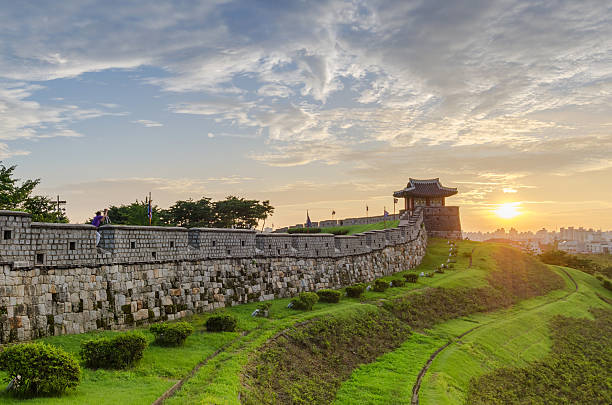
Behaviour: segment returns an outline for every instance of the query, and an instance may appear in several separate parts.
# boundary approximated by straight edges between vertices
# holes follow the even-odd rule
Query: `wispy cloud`
[[[155,127],[162,127],[163,125],[164,124],[155,121],[140,119],[142,120],[138,120],[132,121],[132,123],[139,124],[144,126],[148,128]]]

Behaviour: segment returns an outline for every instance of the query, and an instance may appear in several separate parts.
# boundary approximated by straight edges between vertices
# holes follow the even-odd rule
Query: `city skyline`
[[[17,178],[42,178],[38,193],[67,200],[67,213],[72,222],[83,222],[99,209],[144,199],[151,191],[155,203],[165,208],[177,200],[206,196],[219,200],[231,195],[270,201],[277,211],[265,224],[281,227],[305,221],[307,209],[313,220],[361,216],[393,210],[392,192],[405,186],[409,178],[437,178],[460,191],[447,204],[460,206],[463,230],[492,230],[500,227],[535,230],[569,225],[612,230],[612,35],[611,6],[599,1],[535,3],[517,1],[491,2],[322,1],[286,4],[227,1],[172,4],[149,2],[146,7],[124,2],[87,3],[67,1],[56,4],[41,2],[31,7],[20,3],[4,5],[0,21],[0,156],[5,165],[18,165]]]

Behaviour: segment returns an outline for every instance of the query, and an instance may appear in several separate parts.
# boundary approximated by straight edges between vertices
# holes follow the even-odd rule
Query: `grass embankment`
[[[546,303],[536,300],[529,306],[522,305],[514,312],[500,315],[498,319],[482,320],[483,326],[469,335],[461,339],[461,344],[454,344],[444,351],[434,362],[423,384],[421,399],[423,404],[453,404],[465,402],[470,383],[473,379],[501,367],[523,367],[536,360],[541,359],[550,352],[552,340],[549,322],[554,316],[561,315],[579,318],[592,318],[590,308],[611,308],[596,295],[610,296],[597,280],[591,276],[574,269],[565,269],[578,284],[578,291],[563,299],[559,297]]]
[[[204,365],[198,372],[176,395],[165,402],[169,404],[200,403],[239,403],[239,394],[242,388],[240,374],[250,355],[276,333],[293,325],[314,318],[343,313],[362,306],[360,300],[344,298],[339,304],[318,303],[313,311],[307,312],[296,311],[286,308],[289,299],[272,300],[271,318],[252,318],[251,314],[258,304],[252,303],[224,309],[238,318],[238,332],[210,333],[205,331],[204,325],[209,314],[197,315],[188,320],[195,326],[195,333],[187,339],[184,347],[168,348],[150,345],[145,352],[143,358],[134,368],[125,371],[109,370],[90,370],[83,367],[82,381],[78,388],[60,397],[17,400],[0,391],[0,404],[81,404],[85,403],[108,404],[150,404],[174,384],[189,373],[193,368],[223,346],[236,339],[232,344]],[[408,284],[404,287],[390,288],[382,293],[367,291],[362,300],[373,301],[400,296],[416,289],[448,283],[461,283],[464,278],[478,279],[481,275],[477,269],[467,269],[468,258],[462,255],[454,266],[458,271],[436,274],[436,278],[421,278],[418,284]],[[81,342],[96,337],[113,335],[120,332],[105,331],[65,336],[56,336],[41,340],[63,348],[77,357]],[[432,271],[439,264],[445,261],[448,254],[446,240],[430,240],[427,254],[417,271]],[[469,253],[476,242],[461,242],[459,246],[460,253]],[[143,330],[149,342],[153,342],[153,335]],[[401,278],[399,274],[385,279]],[[0,371],[0,380],[5,375]]]
[[[561,314],[574,317],[590,317],[589,307],[611,307],[598,298],[597,294],[610,296],[595,278],[577,270],[566,269],[579,286],[578,291],[574,293],[574,283],[558,268],[558,274],[566,279],[566,287],[562,290],[555,290],[544,296],[522,301],[510,308],[490,313],[479,313],[445,322],[423,332],[413,334],[399,349],[381,356],[377,361],[358,368],[342,386],[338,392],[335,404],[410,404],[413,386],[420,370],[434,352],[449,341],[454,342],[440,353],[425,376],[420,392],[420,404],[458,404],[465,403],[467,392],[472,379],[500,367],[524,366],[535,360],[543,358],[550,350],[551,344],[550,329],[547,323],[554,315]],[[456,342],[454,338],[476,327],[479,327]],[[480,257],[475,263],[481,262]]]
[[[377,230],[381,230],[396,227],[399,225],[399,220],[393,220],[395,221],[378,222],[378,223],[363,225],[355,225],[345,226],[329,227],[321,228],[323,233],[330,233],[334,231],[338,231],[347,230],[349,235],[370,231]]]
[[[367,362],[373,357],[361,356],[357,347],[364,346],[375,356],[400,346],[398,339],[387,339],[387,344],[378,343],[379,328],[372,327],[372,333],[362,338],[361,319],[354,316],[349,320],[354,326],[349,334],[343,329],[334,335],[336,339],[327,340],[327,334],[322,334],[318,328],[311,329],[309,325],[300,327],[298,332],[293,332],[280,342],[272,342],[264,348],[262,354],[252,359],[246,384],[251,388],[250,397],[258,399],[252,403],[329,403],[334,397],[341,382],[356,365]],[[395,321],[421,329],[452,318],[508,306],[515,302],[531,297],[542,295],[565,286],[564,280],[546,266],[514,249],[501,246],[480,247],[489,258],[482,260],[488,285],[476,287],[428,288],[413,294],[405,293],[398,297],[388,297],[383,306],[395,317]],[[479,286],[483,274],[475,273]],[[351,345],[343,343],[352,339],[357,344]]]
[[[386,311],[371,305],[362,305],[344,313],[317,319],[304,325],[285,330],[277,337],[266,344],[250,363],[245,372],[246,384],[256,388],[248,391],[242,403],[251,404],[290,404],[330,403],[333,399],[338,386],[352,371],[357,365],[370,362],[380,355],[399,346],[410,334],[410,328]]]
[[[612,392],[610,385],[612,378],[612,311],[594,308],[590,311],[596,316],[594,320],[556,315],[550,322],[551,335],[553,342],[550,355],[523,368],[502,368],[478,378],[470,386],[467,403],[477,405],[496,405],[534,403],[560,404],[565,403],[612,404]]]

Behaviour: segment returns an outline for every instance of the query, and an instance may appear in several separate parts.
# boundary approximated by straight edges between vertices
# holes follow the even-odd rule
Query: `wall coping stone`
[[[0,210],[0,216],[18,216],[31,217],[31,214],[27,212],[20,211],[4,210]]]
[[[241,229],[221,228],[176,228],[179,229],[183,229],[191,231],[206,232],[212,232],[219,233],[217,232],[239,233],[254,233],[258,232],[256,230],[248,229]]]
[[[92,225],[88,224],[81,224],[59,223],[32,222],[30,227],[37,228],[46,228],[69,229],[90,230],[94,230],[97,228]]]
[[[177,231],[186,232],[190,230],[188,228],[178,227],[149,226],[120,225],[103,225],[98,229],[105,230],[138,230],[161,231],[170,231],[175,232]]]

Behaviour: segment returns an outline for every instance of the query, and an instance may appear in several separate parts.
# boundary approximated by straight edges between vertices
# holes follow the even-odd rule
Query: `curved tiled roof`
[[[404,189],[393,193],[394,197],[399,197],[403,198],[408,197],[419,197],[423,198],[432,197],[448,197],[457,194],[457,189],[442,186],[438,178],[433,179],[419,180],[410,178],[409,182]]]

